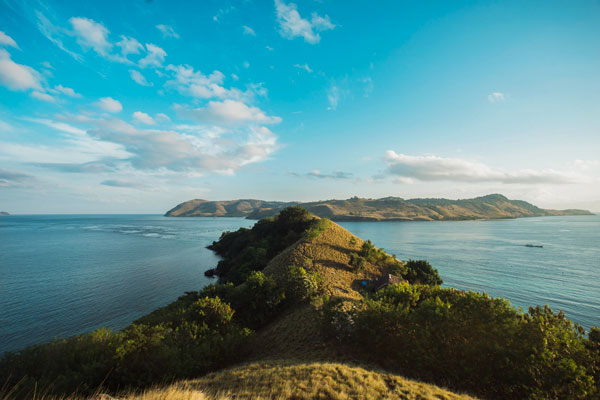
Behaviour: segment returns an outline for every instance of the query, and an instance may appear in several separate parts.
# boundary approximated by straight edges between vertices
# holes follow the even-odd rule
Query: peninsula
[[[345,200],[328,200],[302,203],[298,202],[282,202],[244,199],[225,201],[212,201],[197,199],[184,202],[168,211],[164,216],[177,217],[242,217],[255,220],[274,216],[287,206],[300,205],[314,215],[336,221],[445,221],[531,217],[565,215],[591,215],[590,211],[577,209],[559,210],[543,209],[521,200],[511,200],[500,194],[492,194],[470,199],[451,200],[447,199],[421,198],[407,200],[397,197],[387,197],[379,199],[370,199],[355,197]]]
[[[172,303],[143,316],[118,333],[103,329],[9,353],[0,358],[0,378],[10,396],[4,397],[0,387],[0,398],[53,400],[76,392],[89,400],[113,397],[130,400],[168,399],[173,400],[205,399],[209,400],[322,399],[462,400],[483,399],[596,399],[600,389],[600,328],[591,328],[586,338],[582,329],[548,307],[530,307],[527,313],[512,306],[508,301],[479,293],[441,287],[442,278],[434,267],[425,260],[400,260],[325,218],[316,218],[301,207],[288,207],[273,218],[261,220],[252,227],[224,233],[210,247],[222,258],[212,273],[219,282],[185,293]]]

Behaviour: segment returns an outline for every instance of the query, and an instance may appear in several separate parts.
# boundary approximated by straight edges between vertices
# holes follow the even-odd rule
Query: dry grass
[[[438,387],[404,379],[384,372],[370,371],[357,367],[333,363],[287,364],[283,362],[273,362],[271,363],[254,363],[210,374],[202,378],[184,383],[184,387],[199,390],[206,394],[210,399],[222,397],[241,399],[330,399],[334,400],[357,399],[413,399],[462,400],[473,399],[468,396],[454,394]]]
[[[369,263],[363,272],[358,273],[349,264],[351,252],[359,251],[363,241],[338,225],[331,222],[319,236],[311,240],[303,239],[288,248],[274,258],[264,270],[265,274],[272,276],[277,280],[282,279],[289,265],[304,266],[309,273],[317,273],[323,278],[322,287],[323,294],[330,297],[339,297],[351,303],[361,298],[356,281],[363,278],[369,278],[382,273],[374,266]],[[319,323],[320,302],[316,301],[310,304],[303,304],[286,312],[256,334],[247,346],[248,361],[289,360],[308,362],[329,360],[346,362],[351,361],[337,345],[326,341],[321,331]]]
[[[216,400],[234,399],[239,400],[327,399],[336,400],[358,399],[423,400],[471,400],[475,398],[465,395],[456,394],[435,386],[405,379],[385,372],[369,370],[359,367],[336,363],[313,363],[297,364],[286,362],[264,362],[244,365],[209,374],[199,379],[184,381],[161,388],[155,388],[137,393],[133,392],[114,397],[103,394],[99,394],[87,399],[75,396],[57,398],[39,395],[31,398],[37,400]],[[5,397],[0,392],[0,400],[10,400],[10,397]]]

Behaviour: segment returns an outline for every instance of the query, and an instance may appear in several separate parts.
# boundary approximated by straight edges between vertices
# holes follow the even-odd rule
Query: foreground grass
[[[422,400],[471,400],[475,398],[466,395],[456,394],[436,386],[406,379],[399,376],[380,371],[367,370],[363,368],[336,363],[314,363],[294,364],[273,361],[248,364],[209,374],[201,378],[177,383],[161,388],[154,388],[138,393],[129,393],[112,397],[100,393],[86,399],[75,396],[57,398],[40,395],[31,398],[38,400],[215,400],[233,399],[242,400],[327,399],[336,400],[359,399]],[[10,395],[0,395],[0,400],[11,400]]]
[[[215,399],[221,396],[238,399],[331,399],[335,400],[352,399],[411,399],[465,400],[474,398],[468,396],[455,394],[435,386],[409,380],[385,372],[373,371],[337,363],[286,364],[285,362],[267,362],[265,363],[254,363],[209,374],[202,378],[186,382],[187,388],[198,389]]]

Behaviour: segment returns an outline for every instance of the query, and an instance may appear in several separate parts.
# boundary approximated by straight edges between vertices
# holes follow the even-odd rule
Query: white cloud
[[[140,170],[161,171],[169,171],[193,173],[213,172],[232,173],[244,165],[265,160],[277,149],[277,138],[267,127],[242,127],[236,130],[223,132],[222,128],[215,128],[220,132],[216,134],[209,131],[204,134],[183,133],[173,130],[158,130],[138,129],[118,119],[99,121],[98,128],[88,131],[96,140],[121,145],[131,155],[127,160],[133,167]],[[222,134],[228,134],[228,138],[223,138]]]
[[[303,37],[307,43],[315,44],[320,41],[319,31],[333,30],[336,26],[330,20],[328,16],[322,17],[314,12],[310,21],[301,17],[297,9],[297,5],[294,3],[285,4],[282,0],[275,0],[275,4],[278,22],[280,27],[280,32],[282,36],[289,39],[293,39],[297,37]]]
[[[340,171],[336,171],[330,174],[325,174],[316,169],[305,174],[293,173],[290,175],[297,177],[305,177],[323,179],[344,180],[353,179],[353,174],[348,172]]]
[[[12,132],[14,129],[12,125],[4,121],[0,120],[0,132]]]
[[[134,38],[121,35],[121,40],[115,44],[121,49],[121,53],[125,58],[130,54],[138,54],[144,50],[144,46]]]
[[[144,68],[149,66],[154,67],[161,67],[167,54],[163,49],[153,44],[149,43],[146,45],[147,55],[139,61],[140,67]]]
[[[482,163],[456,158],[445,158],[431,155],[423,156],[412,156],[396,153],[390,150],[386,152],[385,159],[388,165],[387,172],[391,175],[399,177],[406,180],[415,179],[422,181],[445,181],[468,182],[499,182],[509,184],[557,184],[576,183],[580,181],[581,177],[573,174],[569,174],[549,169],[539,171],[527,169],[515,171],[507,171],[502,169],[490,167]]]
[[[341,92],[338,86],[334,85],[332,85],[328,90],[327,94],[327,98],[329,105],[328,110],[336,110],[338,106],[341,94]]]
[[[56,101],[56,99],[52,96],[46,93],[45,93],[38,91],[34,91],[29,95],[34,98],[39,100],[52,103]]]
[[[162,113],[159,113],[155,115],[156,120],[163,122],[168,122],[172,120],[166,115],[167,114]]]
[[[82,96],[81,94],[77,93],[71,88],[65,87],[61,85],[56,85],[53,90],[53,92],[57,93],[61,93],[67,96],[74,98],[81,98]]]
[[[99,183],[102,185],[114,187],[125,188],[135,188],[137,189],[146,187],[146,185],[136,181],[127,180],[119,179],[108,179],[110,180],[105,180]]]
[[[242,102],[228,99],[223,101],[210,101],[206,107],[190,110],[189,114],[202,121],[213,121],[232,124],[249,123],[268,124],[272,124],[281,122],[281,118],[277,117],[268,116],[261,110],[257,107],[248,106]]]
[[[488,95],[488,101],[492,103],[497,102],[501,102],[505,100],[505,96],[504,93],[498,92],[494,92]]]
[[[309,73],[312,73],[313,71],[308,65],[308,64],[304,63],[306,64],[294,64],[294,67],[300,69],[302,69]]]
[[[113,46],[108,40],[109,30],[101,24],[91,19],[80,17],[71,17],[69,20],[73,28],[73,33],[75,34],[77,42],[84,48],[91,48],[104,57],[109,54]]]
[[[25,118],[25,120],[34,122],[42,124],[57,130],[59,131],[82,136],[86,134],[86,131],[63,122],[56,121],[48,119],[36,118]]]
[[[242,97],[242,92],[236,89],[226,90],[222,85],[224,81],[224,75],[219,71],[214,71],[209,75],[205,75],[199,71],[195,71],[192,67],[185,65],[174,66],[169,64],[166,69],[171,72],[174,79],[166,82],[166,86],[176,88],[181,94],[204,99],[215,98],[238,97]]]
[[[36,10],[35,12],[37,20],[37,26],[41,34],[62,50],[78,61],[82,59],[81,55],[74,52],[66,48],[61,38],[66,34],[65,30],[55,25],[43,14],[39,11]]]
[[[1,169],[0,170],[0,187],[17,186],[24,184],[34,179],[32,176],[23,173]]]
[[[161,24],[157,25],[156,26],[156,27],[162,34],[164,38],[173,38],[177,39],[180,37],[179,34],[177,34],[172,26]]]
[[[0,31],[0,46],[8,46],[13,47],[19,49],[18,45],[17,44],[12,38],[2,31]]]
[[[20,91],[31,89],[41,90],[41,75],[35,70],[28,66],[16,63],[12,60],[9,53],[5,49],[0,49],[0,84],[11,90]]]
[[[245,25],[243,27],[242,25],[243,33],[246,35],[256,36],[255,30],[250,27]]]
[[[153,86],[153,83],[147,81],[145,77],[138,71],[136,70],[129,70],[130,75],[133,80],[138,84],[144,86]]]
[[[139,122],[149,125],[154,125],[155,123],[154,119],[149,115],[145,113],[140,111],[137,111],[133,113],[133,118]]]
[[[123,108],[120,102],[110,97],[106,97],[99,99],[99,101],[95,104],[99,107],[105,111],[113,113],[117,113],[121,111],[122,111]]]

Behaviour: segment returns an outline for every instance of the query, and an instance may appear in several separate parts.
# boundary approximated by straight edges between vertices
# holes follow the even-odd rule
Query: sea
[[[187,291],[197,290],[214,281],[204,276],[204,271],[217,265],[218,257],[205,247],[225,232],[252,226],[255,221],[238,218],[171,218],[155,215],[24,215],[0,217],[0,353],[17,350],[33,344],[91,331],[104,326],[118,331],[143,315],[175,300]],[[600,326],[600,216],[570,216],[528,218],[504,220],[444,222],[344,222],[339,224],[363,239],[371,239],[375,245],[402,259],[426,259],[438,270],[444,281],[444,286],[487,293],[492,296],[504,297],[525,310],[531,305],[550,305],[553,310],[563,310],[569,318],[585,327]],[[544,247],[526,247],[527,243]]]

